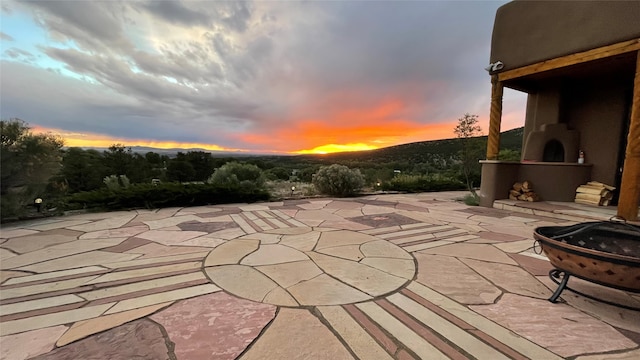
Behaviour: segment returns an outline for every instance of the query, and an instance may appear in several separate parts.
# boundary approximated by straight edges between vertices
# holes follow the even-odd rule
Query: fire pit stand
[[[640,311],[640,308],[612,302],[573,289],[568,286],[568,282],[571,276],[604,286],[635,293],[640,293],[640,227],[617,221],[607,222],[590,222],[564,227],[540,227],[535,229],[534,234],[535,241],[534,250],[539,245],[554,267],[549,273],[549,277],[558,287],[548,300],[555,303],[562,292],[566,289],[590,299],[631,310]]]
[[[550,279],[558,286],[554,293],[548,300],[553,303],[559,302],[557,300],[561,294],[564,290],[568,290],[584,297],[590,299],[607,304],[627,309],[636,311],[640,311],[640,307],[635,307],[617,303],[613,302],[590,295],[569,287],[567,284],[570,277],[574,275],[566,271],[554,268],[555,269],[550,270],[549,275]],[[591,282],[598,283],[591,280],[587,279],[582,279]],[[634,292],[638,292],[627,289],[626,291]]]

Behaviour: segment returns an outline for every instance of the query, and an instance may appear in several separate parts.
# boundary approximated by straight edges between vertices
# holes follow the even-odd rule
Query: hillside
[[[456,155],[460,149],[462,139],[453,138],[440,140],[417,142],[399,145],[368,151],[336,153],[321,155],[302,155],[295,157],[299,160],[305,159],[326,162],[340,162],[344,161],[361,162],[375,162],[379,163],[400,162],[425,162],[431,160],[435,154],[441,158],[449,158]],[[525,128],[521,127],[507,131],[501,133],[501,140],[500,149],[507,149],[521,152],[523,131]],[[484,144],[486,144],[487,136],[482,136],[477,138]]]

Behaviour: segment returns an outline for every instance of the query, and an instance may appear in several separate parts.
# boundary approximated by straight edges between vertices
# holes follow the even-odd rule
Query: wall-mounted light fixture
[[[495,61],[497,62],[491,63],[486,67],[485,68],[486,71],[490,73],[493,72],[498,71],[504,68],[504,63],[500,61]]]

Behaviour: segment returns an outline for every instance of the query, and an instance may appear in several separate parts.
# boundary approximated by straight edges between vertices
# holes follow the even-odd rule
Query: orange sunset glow
[[[291,120],[286,124],[265,133],[257,133],[243,134],[237,137],[244,143],[253,144],[280,152],[298,154],[323,154],[336,152],[369,150],[411,142],[448,138],[452,137],[456,119],[434,124],[425,124],[414,120],[406,119],[403,115],[408,105],[399,100],[386,100],[370,108],[330,108],[325,110],[326,114],[322,119],[304,119],[303,114],[299,114],[300,119]]]
[[[90,133],[73,133],[58,129],[52,129],[39,126],[32,126],[32,131],[37,134],[44,133],[50,133],[64,138],[64,147],[104,148],[107,148],[115,144],[123,144],[126,146],[141,146],[162,149],[188,149],[195,148],[213,151],[219,151],[242,152],[247,151],[242,149],[226,148],[212,144],[196,143],[185,143],[169,141],[160,141],[137,139],[132,139],[111,137],[103,135]]]
[[[301,154],[326,154],[340,152],[361,151],[372,150],[408,142],[421,141],[451,137],[453,125],[451,123],[431,125],[425,125],[404,121],[396,121],[387,123],[373,124],[364,126],[350,125],[337,125],[333,127],[326,124],[313,122],[301,122],[290,128],[279,129],[274,134],[248,134],[241,137],[248,144],[255,144],[266,149],[256,151],[262,153]],[[214,144],[161,141],[115,137],[92,133],[74,133],[59,129],[53,129],[31,124],[33,133],[49,133],[63,137],[65,147],[101,148],[107,148],[115,144],[123,144],[127,146],[141,146],[162,149],[200,149],[212,151],[245,152],[253,152],[247,149],[222,147]],[[265,150],[269,148],[274,150]]]

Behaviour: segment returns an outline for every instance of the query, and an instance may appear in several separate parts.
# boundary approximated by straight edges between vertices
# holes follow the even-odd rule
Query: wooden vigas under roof
[[[615,56],[622,54],[640,50],[640,38],[639,38],[597,48],[548,60],[543,61],[533,64],[510,70],[505,71],[498,74],[498,80],[501,82],[543,72],[583,63]]]

